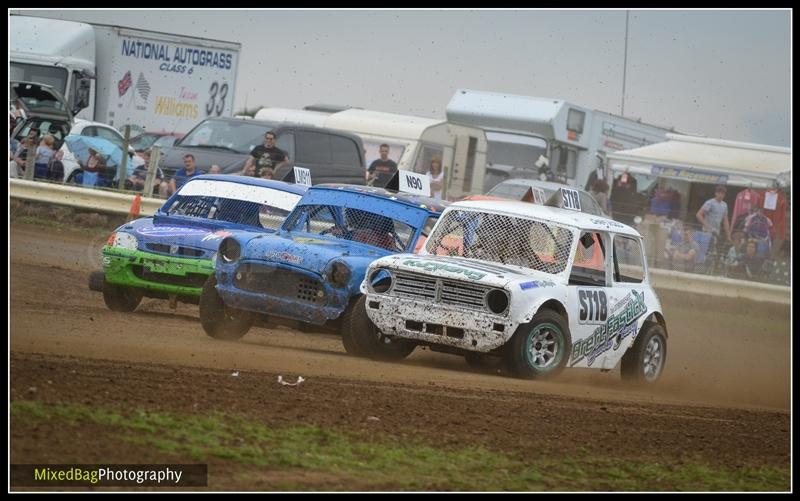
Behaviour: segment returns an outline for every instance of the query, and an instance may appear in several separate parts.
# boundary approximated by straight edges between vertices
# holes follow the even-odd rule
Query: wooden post
[[[33,180],[35,172],[35,159],[37,154],[36,150],[37,148],[37,144],[34,140],[27,150],[26,159],[26,166],[23,178],[26,180]]]
[[[124,130],[124,138],[123,145],[122,160],[118,168],[118,189],[123,190],[125,186],[125,181],[127,177],[128,147],[130,142],[130,125],[125,125]]]
[[[154,146],[151,150],[146,178],[143,190],[144,197],[153,197],[153,186],[156,176],[160,159],[160,147]],[[161,182],[164,182],[163,178]]]

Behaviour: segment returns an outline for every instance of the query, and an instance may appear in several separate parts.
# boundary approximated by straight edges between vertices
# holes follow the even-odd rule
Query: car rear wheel
[[[505,360],[508,370],[516,377],[528,379],[551,377],[561,372],[566,365],[571,344],[571,337],[565,321],[561,315],[551,310],[540,310],[529,323],[520,325],[506,347]]]
[[[363,356],[378,360],[389,361],[397,361],[405,358],[413,352],[416,346],[413,342],[402,339],[393,339],[382,334],[372,322],[366,313],[366,296],[363,295],[351,304],[342,323],[342,339],[346,352],[359,356]]]
[[[223,340],[238,340],[248,332],[254,320],[253,315],[249,312],[226,306],[214,287],[218,284],[213,273],[204,284],[199,304],[199,309],[201,324],[206,333],[213,338]]]
[[[623,355],[621,363],[621,376],[623,380],[636,384],[648,385],[656,383],[662,374],[666,359],[667,350],[666,343],[666,333],[660,324],[652,322],[645,322],[632,347]]]
[[[135,310],[140,303],[143,296],[142,292],[138,289],[114,284],[104,281],[102,291],[105,304],[111,311],[127,312],[131,312]]]

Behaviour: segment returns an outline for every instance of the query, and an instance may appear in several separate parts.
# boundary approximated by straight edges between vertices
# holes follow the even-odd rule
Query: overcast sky
[[[457,88],[464,88],[563,99],[586,107],[620,114],[625,34],[625,10],[590,11],[386,11],[20,11],[25,14],[118,25],[240,42],[242,48],[234,110],[257,105],[299,108],[312,103],[345,104],[369,109],[444,118],[446,105]],[[789,11],[630,11],[625,116],[711,137],[790,146],[791,70],[791,16]]]

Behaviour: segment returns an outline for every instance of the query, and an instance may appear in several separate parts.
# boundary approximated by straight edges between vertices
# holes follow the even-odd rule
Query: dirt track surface
[[[20,225],[11,231],[11,355],[12,399],[27,398],[26,387],[39,387],[36,399],[73,401],[91,405],[112,402],[134,408],[156,407],[179,411],[208,408],[256,415],[270,423],[298,422],[365,431],[365,416],[380,416],[379,429],[402,429],[440,443],[478,443],[503,450],[571,451],[581,448],[623,457],[700,457],[712,463],[730,466],[768,464],[789,466],[789,314],[759,306],[730,304],[730,312],[762,313],[766,318],[748,323],[715,311],[693,311],[664,301],[669,330],[668,357],[662,384],[649,390],[632,390],[620,384],[618,371],[567,370],[553,382],[524,381],[468,370],[462,358],[418,350],[404,363],[381,363],[347,356],[335,334],[303,333],[288,328],[254,329],[239,342],[225,343],[207,337],[198,323],[197,306],[181,305],[173,312],[164,301],[146,299],[133,315],[107,311],[100,294],[88,291],[88,271],[99,268],[97,251],[105,239]],[[42,448],[33,439],[14,437],[12,456],[15,463]],[[307,382],[295,389],[276,384],[277,374],[293,379],[301,374]],[[533,422],[543,433],[529,433]]]

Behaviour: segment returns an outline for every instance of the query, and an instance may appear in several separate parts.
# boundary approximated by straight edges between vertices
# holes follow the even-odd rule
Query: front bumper
[[[214,271],[214,262],[208,259],[186,258],[173,257],[136,250],[129,250],[106,246],[103,250],[103,265],[105,276],[105,280],[109,283],[171,294],[200,297],[202,290],[202,286],[205,281]]]
[[[245,260],[232,264],[219,266],[216,273],[218,293],[227,305],[236,308],[322,326],[326,321],[338,318],[348,305],[350,295],[347,289],[334,288],[318,274],[301,268],[270,262]],[[269,272],[259,271],[252,271],[261,268],[268,268]]]
[[[438,345],[442,345],[483,353],[489,352],[505,344],[515,331],[517,326],[509,317],[490,314],[466,309],[380,294],[368,293],[366,303],[367,315],[383,334]]]

